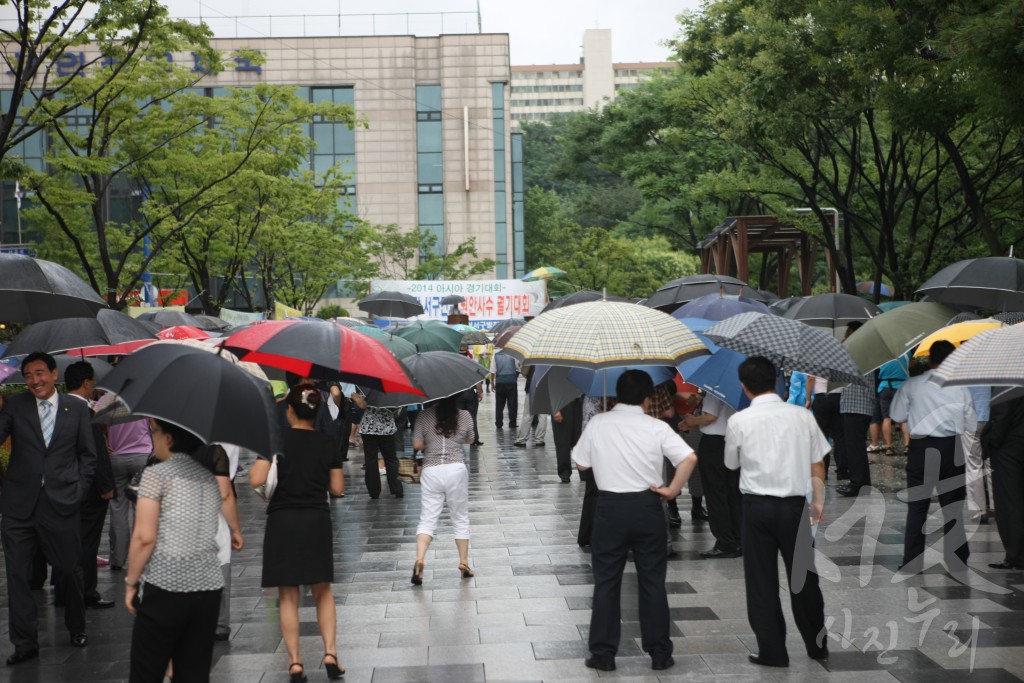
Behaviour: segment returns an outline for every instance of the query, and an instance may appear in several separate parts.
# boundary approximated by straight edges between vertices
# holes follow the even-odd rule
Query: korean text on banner
[[[419,319],[445,320],[452,310],[451,306],[439,304],[445,297],[456,295],[463,297],[465,301],[458,306],[458,312],[468,315],[471,325],[483,330],[488,330],[503,319],[538,315],[546,302],[546,283],[515,280],[418,281],[372,280],[370,286],[370,292],[395,291],[411,295],[423,305],[425,312]]]

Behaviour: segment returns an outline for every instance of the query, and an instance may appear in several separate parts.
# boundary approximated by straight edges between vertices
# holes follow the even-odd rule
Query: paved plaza
[[[741,681],[1018,681],[1024,675],[1024,573],[989,570],[986,563],[1003,559],[995,524],[971,528],[971,586],[961,585],[936,567],[907,579],[895,573],[902,553],[905,506],[899,501],[903,459],[874,456],[872,470],[879,492],[856,503],[834,495],[835,480],[829,479],[825,522],[818,531],[818,564],[829,622],[831,658],[822,663],[806,659],[784,595],[791,661],[790,669],[767,669],[748,663],[746,656],[757,648],[746,618],[742,559],[702,560],[697,554],[714,544],[707,525],[690,523],[688,495],[680,499],[685,525],[675,533],[676,557],[669,562],[668,585],[676,665],[656,674],[640,650],[635,573],[627,566],[623,598],[623,637],[615,673],[599,673],[584,667],[592,585],[589,555],[575,543],[584,486],[575,477],[566,485],[557,478],[550,428],[545,448],[516,449],[510,429],[495,432],[492,395],[487,395],[479,413],[482,447],[473,450],[470,467],[473,579],[461,580],[447,515],[427,560],[423,587],[410,586],[420,499],[416,486],[406,486],[406,498],[370,500],[364,491],[358,448],[346,466],[348,496],[332,503],[335,525],[335,596],[338,607],[338,653],[349,683],[520,681],[570,682],[609,679],[637,682]],[[262,534],[265,506],[250,490],[243,476],[238,482],[246,546],[232,561],[232,639],[215,645],[212,681],[286,682],[288,661],[279,630],[275,591],[260,588]],[[0,671],[0,681],[126,681],[132,619],[123,606],[122,574],[100,569],[100,592],[120,602],[114,610],[89,611],[89,647],[72,649],[49,589],[39,592],[41,659]],[[308,592],[300,610],[303,653],[310,681],[327,680],[318,663],[323,652]],[[0,657],[9,655],[5,588],[0,595]]]

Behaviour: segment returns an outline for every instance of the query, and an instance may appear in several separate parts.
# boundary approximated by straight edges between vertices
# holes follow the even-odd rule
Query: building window
[[[441,85],[417,85],[416,90],[417,172],[418,186],[418,221],[419,227],[437,236],[436,248],[443,251],[445,242],[444,226],[445,220],[443,185],[443,153],[441,91]]]
[[[506,156],[505,139],[505,83],[492,83],[492,118],[494,153],[494,171],[495,191],[494,195],[495,213],[495,237],[496,249],[495,258],[498,263],[496,270],[496,278],[503,279],[509,277],[509,256],[508,252],[506,176],[505,169]]]
[[[316,176],[322,176],[333,167],[337,167],[349,177],[339,199],[339,207],[355,213],[356,194],[355,179],[356,167],[354,131],[344,123],[321,120],[316,120],[310,124],[310,134],[317,147],[312,151],[309,167]],[[350,86],[340,87],[312,87],[308,89],[310,101],[316,103],[346,104],[354,107],[354,88]]]

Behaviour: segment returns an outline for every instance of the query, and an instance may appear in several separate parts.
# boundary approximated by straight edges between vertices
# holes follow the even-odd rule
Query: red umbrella
[[[89,357],[111,355],[127,355],[138,349],[158,341],[156,338],[151,339],[123,342],[118,344],[101,346],[96,346],[77,348],[68,352],[68,355],[79,355],[85,357]]]
[[[281,369],[303,377],[350,382],[359,386],[389,392],[399,392],[423,395],[403,367],[385,346],[371,337],[339,325],[299,320],[266,321],[237,332],[226,338],[223,343],[224,348],[238,355],[241,360]]]
[[[168,339],[178,340],[185,339],[193,339],[202,340],[207,339],[211,336],[208,332],[193,326],[183,325],[169,327],[156,334],[158,338],[167,340]]]

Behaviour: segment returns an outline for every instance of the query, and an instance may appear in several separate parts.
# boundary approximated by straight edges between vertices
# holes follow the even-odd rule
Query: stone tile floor
[[[1024,572],[989,571],[986,563],[1003,558],[994,524],[970,528],[972,579],[965,586],[935,567],[911,578],[898,575],[905,510],[893,492],[903,487],[902,458],[873,457],[872,473],[880,492],[856,502],[834,496],[830,479],[826,522],[818,532],[818,563],[829,621],[831,658],[823,664],[805,659],[784,598],[792,662],[789,669],[762,669],[746,662],[756,645],[746,619],[742,560],[699,560],[698,552],[713,545],[707,524],[690,524],[688,495],[680,499],[685,525],[675,533],[677,557],[670,561],[668,577],[676,666],[655,675],[639,648],[635,575],[627,572],[623,598],[623,639],[615,673],[600,673],[584,668],[591,590],[589,556],[576,545],[583,488],[575,476],[568,486],[557,480],[550,431],[546,448],[514,448],[512,431],[493,428],[493,395],[487,395],[479,413],[483,445],[471,455],[472,562],[477,577],[461,580],[446,516],[430,554],[422,588],[409,585],[420,499],[416,486],[407,486],[405,499],[370,500],[364,491],[357,449],[346,468],[348,496],[333,503],[339,655],[350,683],[625,680],[634,682],[755,681],[1015,681],[1024,678]],[[260,589],[264,504],[250,492],[243,477],[238,481],[246,546],[232,561],[232,639],[215,645],[212,681],[286,682],[287,659],[278,627],[275,592]],[[120,603],[115,609],[89,613],[89,647],[72,649],[48,589],[38,594],[42,651],[39,661],[0,670],[0,681],[126,681],[132,619]],[[312,603],[307,593],[301,609],[303,653],[311,681],[326,680],[318,662],[322,653]],[[101,592],[121,601],[121,575],[100,569]],[[10,654],[5,608],[0,616],[0,659]],[[0,589],[0,607],[6,607],[6,589]]]

